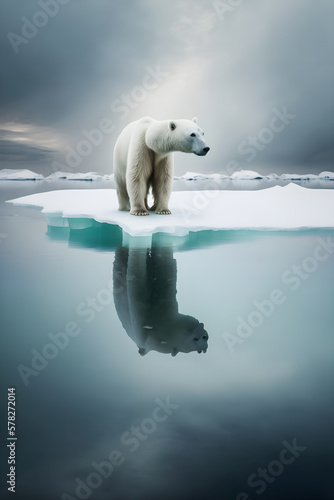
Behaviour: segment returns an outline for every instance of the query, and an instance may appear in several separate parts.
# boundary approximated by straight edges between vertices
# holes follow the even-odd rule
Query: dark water
[[[8,473],[7,450],[3,451],[1,497],[21,500],[85,499],[107,500],[200,499],[266,499],[317,500],[334,498],[332,467],[333,462],[334,300],[334,231],[269,232],[231,231],[192,233],[184,239],[155,235],[149,248],[137,239],[125,238],[118,227],[103,225],[80,231],[47,227],[44,217],[39,211],[1,203],[1,323],[2,443],[6,439],[7,387],[16,387],[17,436],[16,453],[16,495],[8,493],[4,476]],[[2,200],[46,190],[36,183],[0,184]],[[46,189],[97,188],[97,183],[51,183]]]

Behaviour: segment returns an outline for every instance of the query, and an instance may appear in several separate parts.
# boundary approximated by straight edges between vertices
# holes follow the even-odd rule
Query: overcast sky
[[[1,0],[0,11],[2,77],[1,82],[0,123],[2,168],[28,168],[47,175],[56,170],[77,172],[96,171],[103,174],[112,172],[112,152],[117,135],[128,122],[146,115],[159,119],[197,117],[212,151],[205,157],[175,153],[176,174],[190,170],[200,172],[231,172],[243,168],[262,172],[319,172],[333,169],[334,149],[333,131],[334,127],[334,2],[330,0],[223,0],[214,2],[202,0],[138,0],[122,2],[110,0]]]

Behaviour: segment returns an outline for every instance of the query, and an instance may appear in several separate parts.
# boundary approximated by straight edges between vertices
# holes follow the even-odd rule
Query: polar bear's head
[[[149,351],[156,351],[161,353],[170,354],[174,357],[180,352],[184,353],[188,353],[196,351],[199,353],[207,353],[209,333],[204,329],[204,324],[199,322],[195,317],[178,313],[174,316],[166,319],[160,322],[154,322],[154,327],[144,327],[146,330],[144,343],[138,344],[139,349],[138,353],[142,356],[146,355]]]
[[[208,346],[208,333],[204,328],[204,324],[199,322],[197,319],[187,315],[180,315],[180,323],[183,327],[183,333],[179,339],[179,344],[175,346],[174,351],[171,352],[174,357],[178,352],[189,352],[196,351],[199,353],[206,353]],[[187,333],[185,336],[185,332]]]
[[[205,156],[210,149],[207,145],[204,139],[204,133],[197,124],[197,118],[190,120],[184,119],[159,121],[148,118],[144,124],[147,127],[145,135],[146,145],[153,151],[158,154],[166,154],[178,151],[186,153],[193,153],[199,156]]]
[[[187,153],[193,153],[199,156],[205,156],[210,149],[207,145],[204,139],[204,133],[197,124],[197,118],[193,118],[192,120],[183,119],[177,120],[170,120],[168,124],[169,128],[169,138],[172,144],[176,146],[175,150]]]

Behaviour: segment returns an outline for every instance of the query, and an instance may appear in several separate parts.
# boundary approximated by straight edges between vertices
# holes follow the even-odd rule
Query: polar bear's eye
[[[195,133],[191,133],[190,135],[191,137],[195,137],[197,135]]]

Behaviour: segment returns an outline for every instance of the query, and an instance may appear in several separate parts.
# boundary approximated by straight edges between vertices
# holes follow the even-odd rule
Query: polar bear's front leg
[[[154,199],[154,204],[152,208],[157,214],[172,214],[168,207],[168,205],[172,189],[173,177],[173,158],[169,155],[162,159],[154,166],[154,170],[152,186],[152,192]]]

